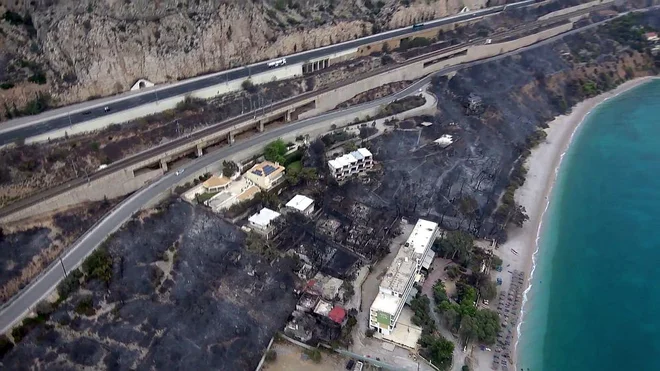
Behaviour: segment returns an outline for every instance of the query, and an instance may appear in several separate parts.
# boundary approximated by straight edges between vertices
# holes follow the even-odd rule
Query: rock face
[[[0,111],[16,106],[20,109],[39,92],[50,94],[56,105],[63,105],[99,96],[106,96],[128,90],[137,79],[144,78],[156,83],[173,81],[352,39],[385,29],[398,27],[459,12],[464,5],[473,10],[505,1],[469,0],[215,0],[91,0],[80,2],[65,0],[42,0],[37,2],[0,0],[0,14],[4,15],[0,25]]]

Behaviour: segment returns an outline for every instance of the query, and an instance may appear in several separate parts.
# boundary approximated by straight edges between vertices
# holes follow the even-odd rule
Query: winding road
[[[0,145],[9,144],[20,138],[28,138],[104,116],[152,103],[165,99],[188,94],[195,91],[238,79],[242,79],[269,70],[268,61],[257,63],[217,73],[185,80],[180,82],[125,94],[121,96],[95,100],[48,111],[36,116],[25,117],[13,120],[0,124]],[[448,24],[474,19],[502,11],[505,7],[501,5],[429,21],[414,29],[410,26],[308,51],[286,56],[287,64],[301,63],[369,44]],[[521,7],[534,3],[534,0],[525,0],[506,5],[508,9]],[[105,112],[104,107],[108,107],[109,111]]]
[[[104,239],[118,229],[130,218],[143,207],[183,180],[174,173],[169,173],[133,194],[122,202],[108,215],[85,234],[58,260],[52,263],[40,276],[3,306],[0,315],[0,333],[5,332],[52,292],[64,277],[64,270],[69,271],[76,268]],[[404,90],[385,98],[340,110],[332,111],[319,116],[299,121],[262,133],[242,142],[223,148],[194,160],[185,166],[186,170],[183,176],[194,173],[213,163],[255,146],[260,146],[281,136],[297,132],[336,118],[355,114],[368,108],[373,108],[416,93],[418,89],[431,81],[431,74],[413,84]],[[609,19],[544,40],[535,44],[493,57],[446,68],[435,73],[434,75],[443,75],[480,64],[502,59],[535,48],[552,43],[568,35],[601,25]]]

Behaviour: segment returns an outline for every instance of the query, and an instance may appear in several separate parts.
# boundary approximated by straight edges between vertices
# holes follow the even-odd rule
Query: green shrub
[[[271,362],[277,359],[277,352],[271,349],[266,352],[265,359],[267,362]]]
[[[98,279],[107,283],[112,279],[112,258],[104,245],[95,250],[83,263],[82,267],[88,278],[94,279]]]
[[[57,290],[61,300],[65,300],[68,296],[79,288],[80,284],[80,280],[83,276],[82,272],[78,269],[77,269],[70,272],[66,278],[58,284]]]
[[[96,312],[94,308],[93,309],[93,304],[92,297],[90,296],[86,296],[79,301],[75,308],[75,312],[81,315],[89,316],[93,316]]]
[[[42,71],[38,71],[28,78],[28,81],[38,84],[46,84],[47,80],[46,76]]]
[[[320,350],[315,348],[315,349],[310,350],[306,350],[305,352],[313,362],[318,363],[320,363],[322,359],[322,355],[320,351]]]

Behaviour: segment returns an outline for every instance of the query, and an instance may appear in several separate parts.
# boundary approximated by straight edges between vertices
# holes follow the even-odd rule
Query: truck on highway
[[[269,68],[278,67],[282,66],[286,64],[286,58],[282,58],[277,60],[272,61],[267,64]]]

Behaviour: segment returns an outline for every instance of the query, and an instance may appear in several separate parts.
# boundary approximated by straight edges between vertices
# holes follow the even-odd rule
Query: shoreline
[[[531,155],[527,160],[525,165],[529,169],[525,183],[515,193],[515,201],[526,209],[529,219],[524,227],[509,230],[510,236],[507,242],[500,246],[500,256],[511,265],[508,269],[523,271],[525,276],[524,291],[522,295],[522,303],[518,319],[513,336],[513,348],[511,354],[514,367],[518,361],[517,352],[522,323],[525,319],[525,310],[537,261],[537,255],[539,251],[539,241],[541,236],[545,214],[548,209],[552,192],[564,157],[581,125],[592,111],[596,107],[607,100],[636,87],[659,78],[654,76],[645,76],[628,81],[610,91],[583,101],[574,106],[569,114],[558,116],[548,124],[549,128],[545,130],[547,134],[545,141],[531,151]],[[516,250],[519,254],[512,254],[512,250]]]

